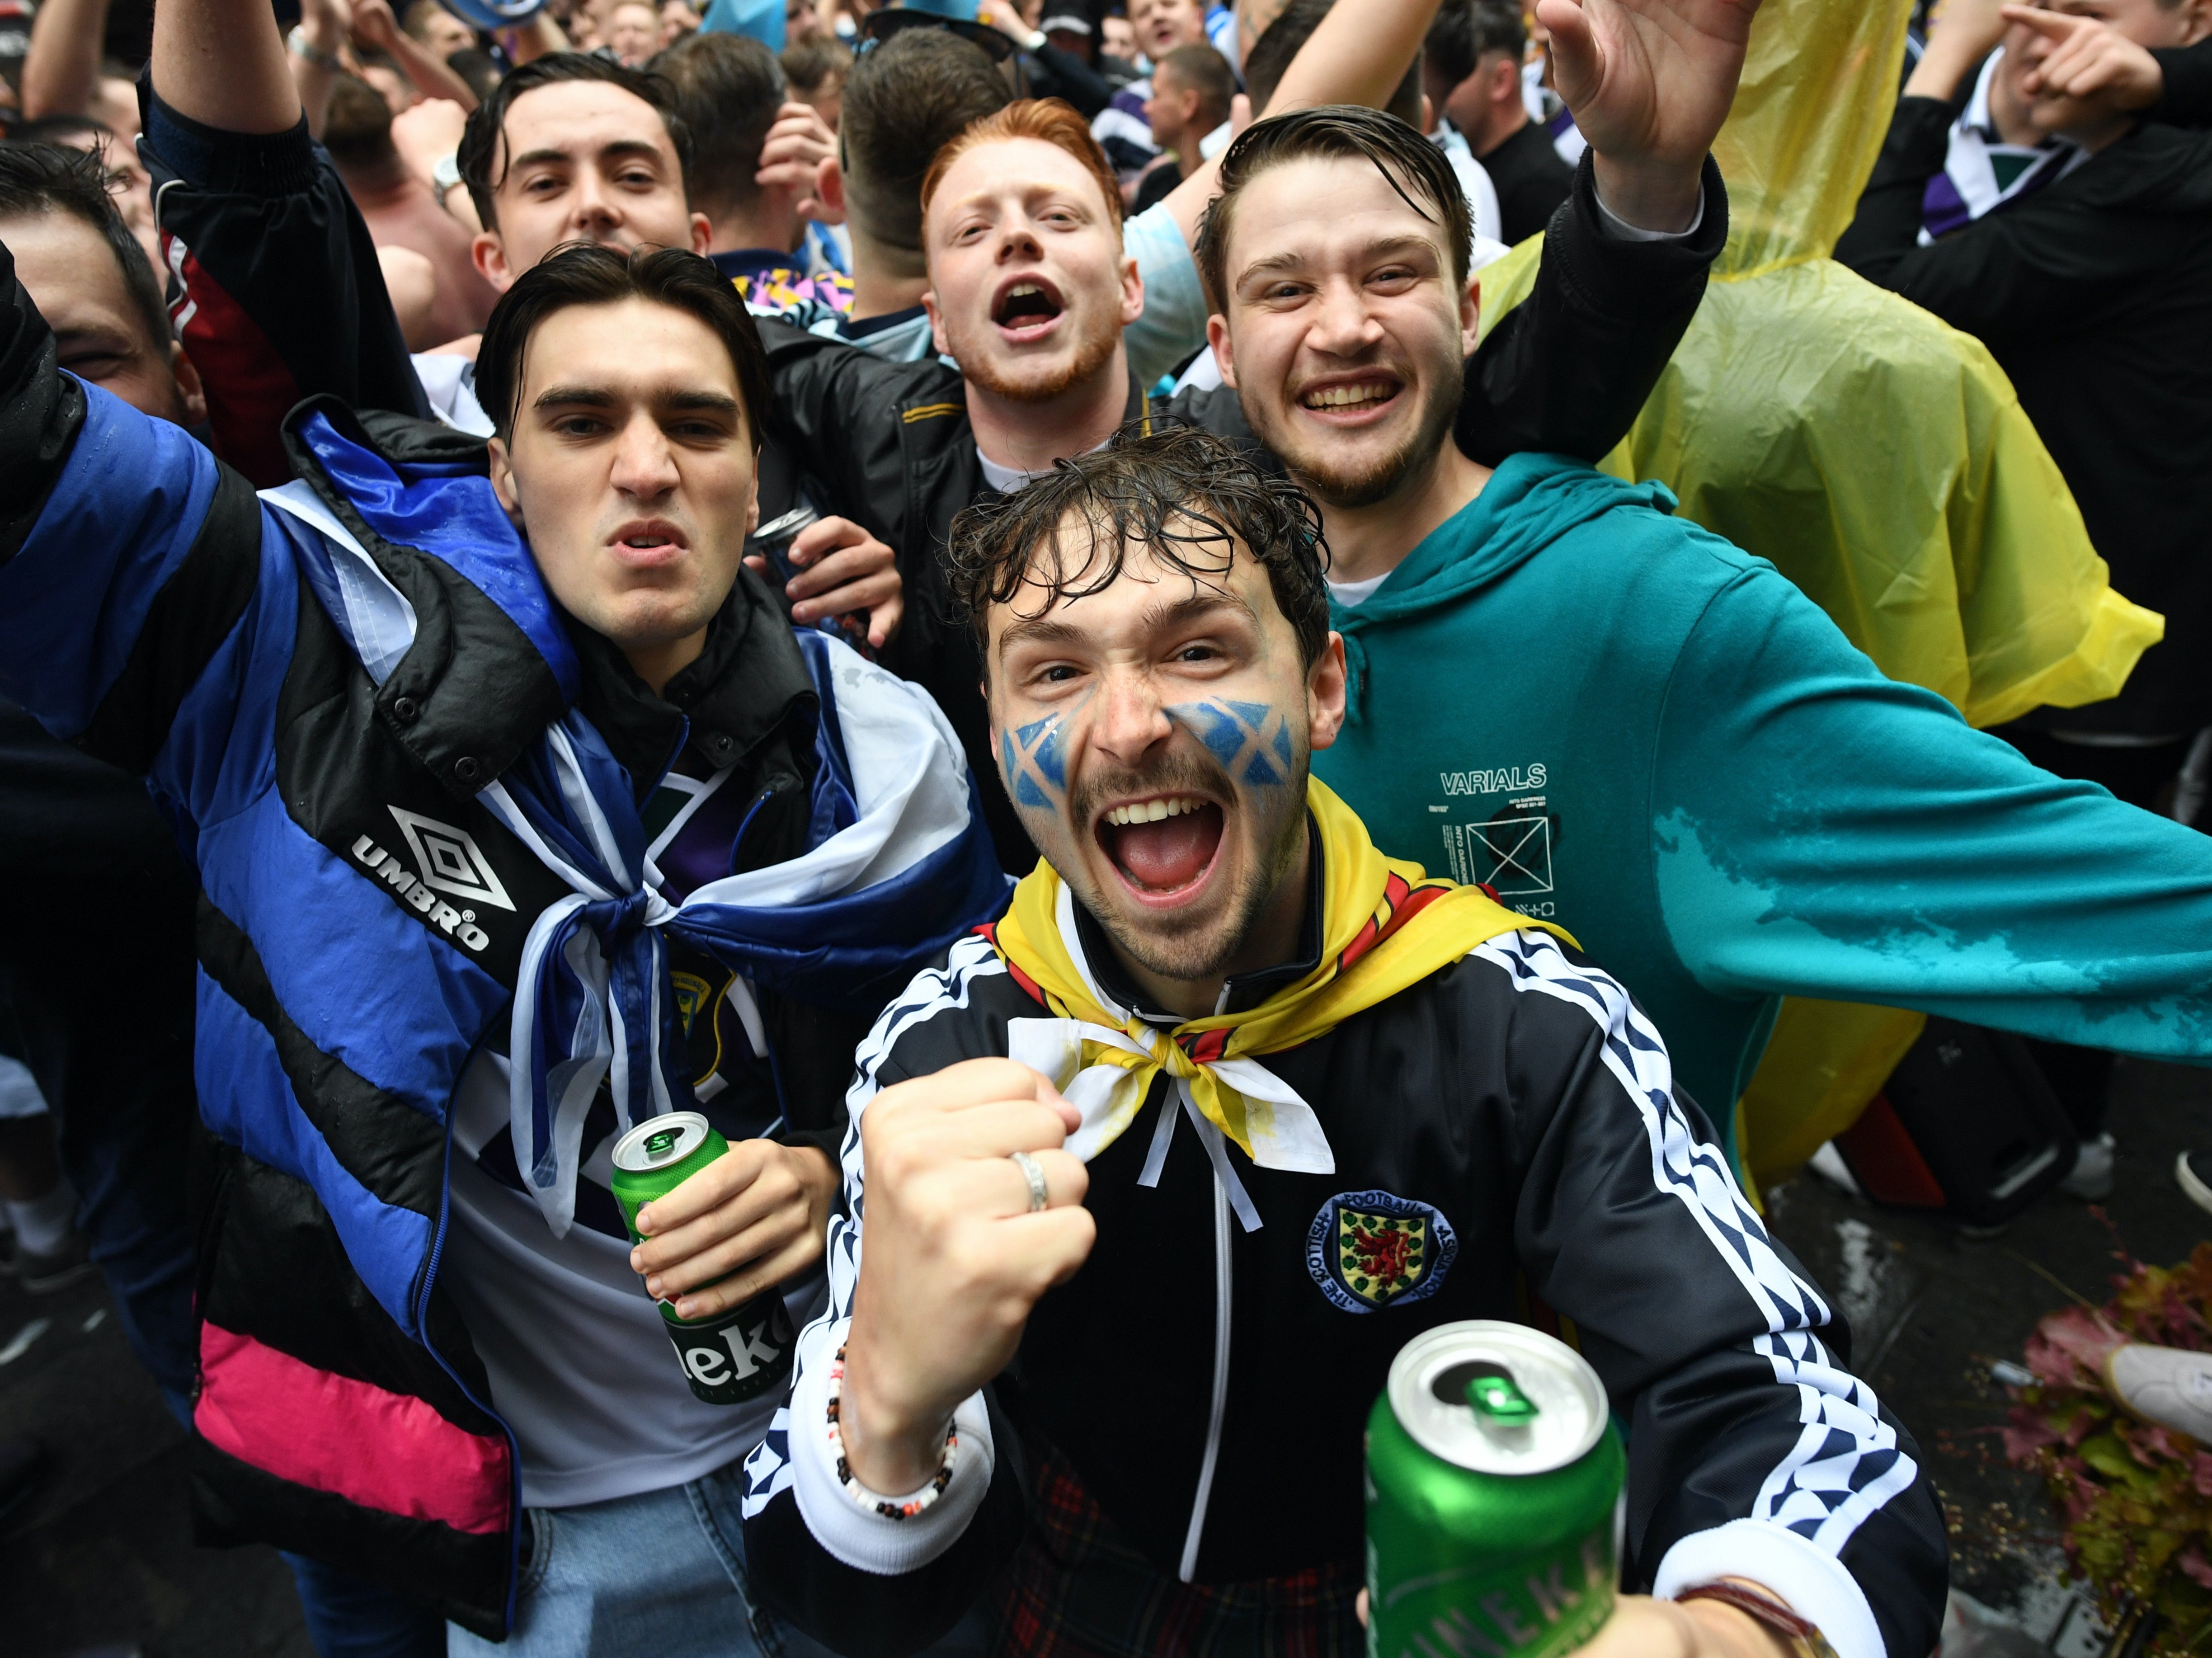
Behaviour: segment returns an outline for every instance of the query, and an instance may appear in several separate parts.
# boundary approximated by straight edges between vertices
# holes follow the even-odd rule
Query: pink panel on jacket
[[[498,1533],[507,1528],[510,1489],[505,1441],[468,1432],[447,1422],[428,1402],[308,1365],[250,1337],[204,1322],[201,1339],[203,1386],[193,1418],[198,1432],[220,1450],[287,1481],[337,1495],[359,1505],[477,1533]]]

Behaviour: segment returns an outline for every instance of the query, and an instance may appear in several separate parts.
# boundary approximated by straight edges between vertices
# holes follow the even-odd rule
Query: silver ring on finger
[[[1008,1154],[1025,1178],[1029,1189],[1029,1212],[1033,1213],[1045,1209],[1048,1204],[1048,1189],[1044,1171],[1036,1158],[1027,1151],[1017,1151]]]

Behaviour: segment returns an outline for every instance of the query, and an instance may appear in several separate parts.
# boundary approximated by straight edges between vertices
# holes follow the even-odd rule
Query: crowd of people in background
[[[1639,1438],[1623,1547],[1629,1624],[1717,1656],[1800,1621],[1844,1658],[1925,1654],[1942,1611],[1942,1521],[1907,1432],[1848,1369],[1832,1312],[1735,1187],[1729,1121],[1784,994],[1929,1009],[2032,1035],[2075,1130],[2069,1190],[2109,1189],[2111,1052],[2212,1060],[2212,568],[2197,544],[2212,481],[2212,0],[1954,0],[1915,23],[1895,116],[1835,258],[1987,344],[2057,463],[2118,588],[2166,620],[2119,696],[1974,732],[1940,696],[1888,679],[1771,565],[1673,514],[1665,489],[1593,471],[1645,408],[1729,234],[1728,181],[1712,159],[1757,6],[1599,0],[38,0],[0,16],[0,839],[9,881],[77,892],[70,927],[0,914],[0,1201],[15,1275],[39,1293],[104,1272],[129,1338],[192,1441],[202,1534],[283,1547],[322,1654],[969,1651],[1352,1650],[1358,1642],[1358,1427],[1403,1327],[1369,1313],[1566,1316]],[[611,1193],[621,1133],[672,1107],[702,1111],[738,1150],[629,1227]],[[1381,1216],[1426,1228],[1427,1265],[1386,1291],[1330,1266],[1322,1233]],[[1547,838],[1541,909],[1498,900],[1501,853],[1438,804],[1473,792]],[[658,1303],[726,1328],[736,1406],[667,1364]],[[1479,274],[1541,235],[1527,299],[1485,315]],[[1187,926],[1161,919],[1219,862],[1223,897]],[[1268,1450],[1321,1424],[1343,1432],[1304,1461]],[[0,1503],[37,1457],[0,1444]],[[2175,1175],[2212,1212],[2212,1157]],[[114,952],[137,987],[117,1042]]]

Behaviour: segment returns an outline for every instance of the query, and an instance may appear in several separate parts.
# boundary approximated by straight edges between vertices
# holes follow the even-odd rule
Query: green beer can
[[[792,1370],[793,1333],[781,1292],[773,1285],[751,1301],[716,1315],[696,1321],[683,1321],[665,1302],[659,1307],[684,1378],[695,1396],[710,1404],[728,1405],[750,1400],[785,1384]],[[634,1242],[643,1242],[635,1224],[638,1211],[723,1156],[730,1150],[727,1140],[697,1112],[673,1112],[635,1126],[617,1141],[612,1154],[611,1190]]]
[[[1480,1320],[1442,1325],[1413,1339],[1397,1356],[1368,1422],[1365,1485],[1369,1658],[1551,1658],[1587,1643],[1611,1614],[1617,1588],[1620,1504],[1626,1463],[1601,1381],[1587,1362],[1561,1342],[1519,1325]]]

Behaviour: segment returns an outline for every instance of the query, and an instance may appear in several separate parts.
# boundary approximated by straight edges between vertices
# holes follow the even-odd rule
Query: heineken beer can
[[[696,1321],[681,1320],[667,1303],[659,1304],[662,1318],[690,1391],[702,1401],[726,1406],[752,1400],[786,1383],[792,1370],[793,1334],[781,1294],[772,1285],[751,1301],[716,1315]],[[700,1113],[674,1112],[648,1120],[621,1137],[613,1149],[611,1187],[634,1242],[644,1242],[636,1229],[636,1212],[728,1152],[728,1142]]]
[[[1599,1376],[1580,1356],[1558,1340],[1516,1324],[1468,1321],[1440,1326],[1410,1341],[1395,1359],[1368,1424],[1365,1485],[1369,1658],[1551,1658],[1586,1643],[1611,1614],[1617,1585],[1618,1517],[1626,1460]]]

